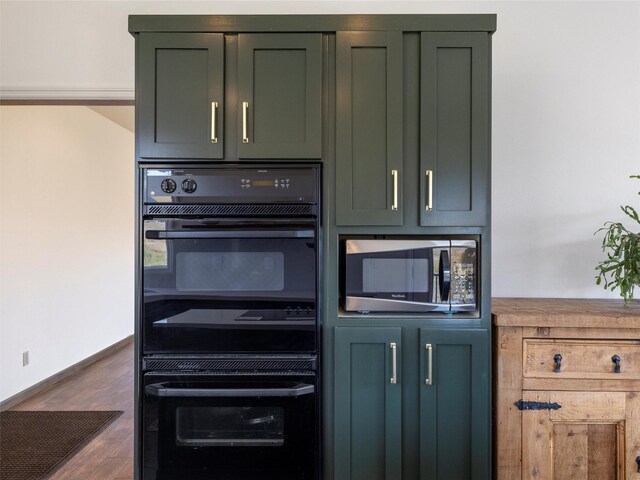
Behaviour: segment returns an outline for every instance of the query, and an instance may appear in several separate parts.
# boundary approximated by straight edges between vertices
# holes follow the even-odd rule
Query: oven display
[[[273,187],[274,185],[274,181],[272,180],[255,180],[251,182],[254,187]]]
[[[263,187],[281,189],[290,187],[290,178],[261,179],[257,179],[243,178],[240,181],[240,186],[245,189],[250,188]]]

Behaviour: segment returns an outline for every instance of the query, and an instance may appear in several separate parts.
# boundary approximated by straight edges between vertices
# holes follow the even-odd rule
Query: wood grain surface
[[[524,339],[523,354],[523,376],[533,378],[548,378],[619,379],[640,379],[640,341],[601,340],[541,339]],[[556,372],[556,364],[553,357],[557,354],[562,355],[560,372]],[[611,360],[616,354],[620,359],[620,373],[615,373],[615,363]]]
[[[494,298],[492,306],[494,333],[495,472],[497,480],[569,480],[629,480],[638,478],[638,467],[634,459],[640,454],[640,301],[626,305],[620,300]],[[518,410],[513,404],[521,399],[528,401],[557,403],[562,406],[557,410]],[[611,357],[615,354],[621,357],[621,372],[616,374]],[[554,357],[559,352],[563,357],[560,373],[556,373]]]
[[[573,327],[610,328],[640,328],[640,300],[635,300],[626,306],[622,300],[594,299],[562,299],[540,298],[492,298],[493,324],[499,326]]]

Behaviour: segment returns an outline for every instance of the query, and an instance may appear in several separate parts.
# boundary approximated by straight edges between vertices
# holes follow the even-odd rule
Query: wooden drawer
[[[523,377],[555,379],[562,378],[600,379],[640,379],[640,341],[598,340],[540,339],[523,339]],[[620,356],[620,373],[615,373],[615,362],[611,359],[615,355]],[[560,368],[560,372],[556,373],[556,363],[554,358],[558,353],[562,356]]]

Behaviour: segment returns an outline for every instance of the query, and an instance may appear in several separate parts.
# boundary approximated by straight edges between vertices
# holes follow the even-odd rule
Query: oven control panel
[[[202,168],[144,168],[144,181],[145,203],[302,203],[317,203],[319,167],[315,166],[251,168],[247,167],[221,167]]]

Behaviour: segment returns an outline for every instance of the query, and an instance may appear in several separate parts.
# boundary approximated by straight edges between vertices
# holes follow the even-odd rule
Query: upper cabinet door
[[[336,221],[337,225],[402,225],[403,220],[402,213],[402,83],[403,57],[401,32],[338,32],[336,50]]]
[[[211,159],[223,159],[223,142],[224,134],[222,126],[224,102],[224,34],[202,33],[173,33],[169,34],[143,33],[140,38],[137,103],[139,109],[138,134],[139,157]]]
[[[485,33],[421,33],[421,76],[420,193],[421,209],[420,224],[424,226],[442,225],[449,226],[485,226],[488,222],[489,190],[490,172],[489,165],[490,143],[490,74],[489,35]]]
[[[322,34],[238,34],[238,154],[239,158],[321,158],[322,52]]]

